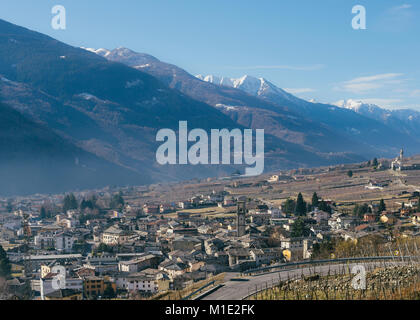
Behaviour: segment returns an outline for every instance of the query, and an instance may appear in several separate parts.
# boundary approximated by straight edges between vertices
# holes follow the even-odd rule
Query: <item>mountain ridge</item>
[[[266,131],[289,142],[303,145],[314,152],[318,151],[334,153],[338,151],[358,153],[366,157],[383,156],[391,156],[402,147],[414,153],[420,151],[420,139],[411,137],[408,133],[389,126],[381,121],[332,105],[307,101],[294,96],[265,79],[259,79],[248,76],[233,80],[225,77],[208,77],[206,82],[203,75],[200,79],[190,74],[177,66],[163,62],[158,59],[147,54],[137,53],[125,47],[107,51],[107,59],[123,63],[137,69],[140,64],[142,70],[156,77],[168,85],[194,98],[207,103],[221,110],[242,125],[254,127],[263,124]],[[296,122],[292,122],[293,118],[298,119],[302,127]],[[255,85],[246,85],[253,82]],[[220,85],[227,82],[229,85]]]

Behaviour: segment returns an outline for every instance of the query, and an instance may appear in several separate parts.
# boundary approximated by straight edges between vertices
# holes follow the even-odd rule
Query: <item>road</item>
[[[343,270],[343,268],[351,270],[353,266],[360,265],[365,266],[367,273],[377,267],[384,266],[384,262],[367,262],[365,263],[357,263],[329,265],[315,266],[315,271],[313,267],[297,268],[273,272],[255,276],[243,277],[249,281],[232,281],[232,278],[239,277],[239,273],[228,273],[223,287],[203,298],[203,300],[241,300],[248,295],[267,286],[269,287],[278,282],[290,279],[301,277],[302,273],[306,276],[313,274],[325,275],[338,273]],[[390,266],[404,263],[400,262],[385,262],[386,266]]]

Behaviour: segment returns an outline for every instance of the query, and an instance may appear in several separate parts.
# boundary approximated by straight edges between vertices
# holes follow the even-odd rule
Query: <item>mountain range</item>
[[[112,61],[120,62],[139,70],[146,72],[162,81],[172,88],[203,102],[207,103],[217,108],[245,127],[264,128],[266,132],[285,141],[301,146],[305,149],[332,163],[337,160],[343,162],[375,156],[392,156],[402,147],[413,153],[418,152],[420,140],[413,131],[402,131],[400,127],[388,124],[380,120],[335,105],[310,102],[297,97],[276,86],[268,80],[247,75],[239,79],[211,76],[194,76],[179,67],[163,62],[152,56],[142,53],[138,53],[126,48],[118,48],[113,50],[101,49],[87,49]]]
[[[0,20],[0,85],[1,115],[20,117],[16,123],[3,122],[2,129],[6,133],[10,130],[26,132],[24,136],[8,140],[11,134],[3,135],[1,147],[3,176],[15,164],[22,164],[7,176],[9,184],[0,181],[0,194],[16,194],[42,192],[58,192],[74,189],[99,187],[107,185],[139,184],[226,175],[236,170],[238,166],[159,166],[154,158],[158,144],[155,140],[156,132],[163,128],[177,129],[180,120],[188,121],[189,128],[216,129],[248,128],[265,129],[265,171],[363,161],[375,156],[393,156],[402,146],[410,153],[420,152],[420,140],[415,136],[416,128],[402,130],[397,120],[391,122],[341,106],[308,102],[296,97],[266,80],[248,76],[238,79],[193,76],[182,68],[161,61],[153,56],[123,48],[112,50],[79,48],[70,46],[45,35]],[[39,175],[39,179],[31,178],[33,183],[26,185],[16,172],[26,167],[26,172]],[[12,145],[21,143],[22,147],[18,153],[13,153]],[[38,161],[28,164],[29,159],[37,157]]]
[[[420,132],[420,112],[410,109],[400,109],[390,110],[374,104],[370,104],[355,100],[350,99],[348,100],[342,100],[335,103],[334,104],[340,107],[348,109],[372,119],[374,119],[394,128],[399,131],[410,135],[414,139],[418,139]]]

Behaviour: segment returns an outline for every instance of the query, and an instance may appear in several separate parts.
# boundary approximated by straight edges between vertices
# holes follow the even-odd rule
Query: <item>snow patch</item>
[[[96,49],[92,48],[90,48],[80,47],[85,50],[99,55],[106,58],[108,56],[111,54],[111,51],[103,48]]]

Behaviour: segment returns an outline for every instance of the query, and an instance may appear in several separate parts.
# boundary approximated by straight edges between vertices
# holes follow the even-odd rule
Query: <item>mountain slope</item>
[[[150,181],[146,176],[118,167],[80,149],[59,136],[47,128],[35,123],[23,116],[12,108],[0,103],[0,194],[8,196],[35,193],[44,193],[61,192],[73,189],[80,189],[102,187],[114,183],[122,185],[146,183]]]
[[[4,80],[0,81],[2,99],[9,102],[20,111],[51,128],[84,149],[119,165],[130,168],[140,173],[146,172],[156,181],[207,176],[219,173],[220,169],[210,165],[207,169],[176,166],[159,166],[155,159],[155,152],[159,144],[155,140],[156,131],[163,128],[177,129],[180,120],[187,120],[190,128],[202,128],[206,130],[213,128],[236,128],[240,126],[223,113],[204,103],[192,99],[170,88],[152,76],[119,63],[111,62],[97,55],[82,49],[72,47],[46,36],[0,20],[0,74]],[[221,168],[228,171],[233,169]]]

